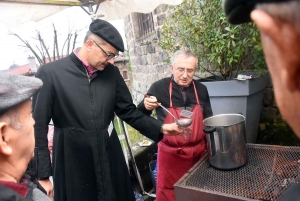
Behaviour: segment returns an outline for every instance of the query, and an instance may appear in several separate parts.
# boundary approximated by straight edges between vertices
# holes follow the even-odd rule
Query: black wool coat
[[[40,67],[36,76],[43,81],[43,86],[38,94],[33,97],[33,115],[36,122],[35,129],[36,146],[39,147],[39,178],[46,178],[53,174],[54,178],[54,201],[115,201],[119,200],[134,201],[134,196],[127,168],[121,147],[115,129],[110,134],[108,128],[116,113],[120,118],[149,138],[157,142],[163,137],[159,132],[162,122],[146,115],[139,111],[133,103],[130,93],[117,67],[110,64],[102,71],[98,71],[96,77],[89,81],[86,70],[76,55],[72,53],[71,55]],[[52,118],[54,125],[53,156],[53,164],[51,169],[47,138],[48,124]]]

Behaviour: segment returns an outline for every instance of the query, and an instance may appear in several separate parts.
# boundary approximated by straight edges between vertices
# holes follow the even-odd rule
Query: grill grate
[[[277,200],[280,196],[291,184],[295,182],[295,179],[300,177],[300,147],[291,147],[247,144],[247,147],[249,158],[248,164],[236,170],[218,170],[209,165],[208,160],[203,160],[186,178],[179,186],[183,186],[192,187],[209,191],[244,197],[246,198],[264,200]]]

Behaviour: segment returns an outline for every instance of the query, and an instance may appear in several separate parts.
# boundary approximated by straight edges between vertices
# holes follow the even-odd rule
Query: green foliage
[[[131,143],[135,143],[144,137],[140,132],[131,127],[132,126],[127,125],[128,130],[130,138]]]
[[[139,131],[136,130],[130,126],[131,125],[126,124],[129,135],[130,141],[132,144],[136,142],[142,138],[144,136],[140,134]],[[117,120],[114,120],[114,126],[118,135],[124,134],[123,128],[119,126],[119,124]]]
[[[169,9],[166,22],[163,26],[161,35],[160,46],[171,54],[177,50],[183,48],[188,48],[196,54],[199,60],[199,66],[200,70],[209,72],[215,75],[221,75],[222,79],[227,80],[236,76],[239,71],[249,69],[253,69],[261,74],[265,68],[265,64],[258,30],[255,25],[251,23],[240,25],[231,25],[228,23],[222,8],[220,0],[185,0],[181,5]]]

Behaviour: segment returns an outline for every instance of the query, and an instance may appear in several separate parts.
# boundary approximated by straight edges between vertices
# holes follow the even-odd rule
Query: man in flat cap
[[[272,79],[277,106],[284,118],[289,124],[297,136],[300,137],[300,59],[300,0],[295,0],[224,0],[224,9],[229,21],[234,24],[239,24],[253,20],[259,28],[265,57]],[[300,200],[300,181],[298,180],[283,194],[280,200],[284,201],[289,200],[293,201]]]
[[[34,156],[34,149],[35,143],[33,126],[35,122],[32,117],[31,98],[39,89],[42,85],[42,81],[38,79],[4,72],[0,72],[0,152],[0,201],[20,201],[31,200],[50,201],[50,198],[41,191],[30,181],[28,177],[23,177],[29,162]]]
[[[49,180],[53,170],[54,186],[54,201],[115,201],[119,200],[134,201],[134,195],[125,161],[118,137],[112,123],[115,113],[126,122],[146,136],[157,142],[162,139],[164,135],[177,135],[183,131],[175,123],[165,124],[140,112],[133,103],[130,93],[117,67],[113,65],[119,51],[124,51],[123,41],[118,31],[108,22],[97,19],[92,22],[85,37],[83,46],[65,58],[40,67],[36,75],[44,82],[44,86],[33,99],[34,111],[36,145],[39,149],[39,181],[51,197],[52,186]],[[53,119],[54,127],[53,153],[52,158],[53,163],[51,168],[47,136],[49,119]]]

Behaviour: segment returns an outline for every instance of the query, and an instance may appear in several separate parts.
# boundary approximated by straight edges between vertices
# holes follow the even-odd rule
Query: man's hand
[[[157,100],[158,99],[154,96],[146,96],[144,99],[144,103],[145,107],[148,111],[152,111],[152,110],[157,108],[158,107],[159,107]]]
[[[175,123],[171,123],[173,124],[164,124],[162,128],[163,132],[163,134],[172,136],[173,135],[181,135],[181,134],[183,131],[184,130]]]
[[[50,180],[48,179],[44,179],[46,180],[39,180],[40,185],[44,188],[47,193],[47,195],[49,198],[53,200],[53,186]]]

